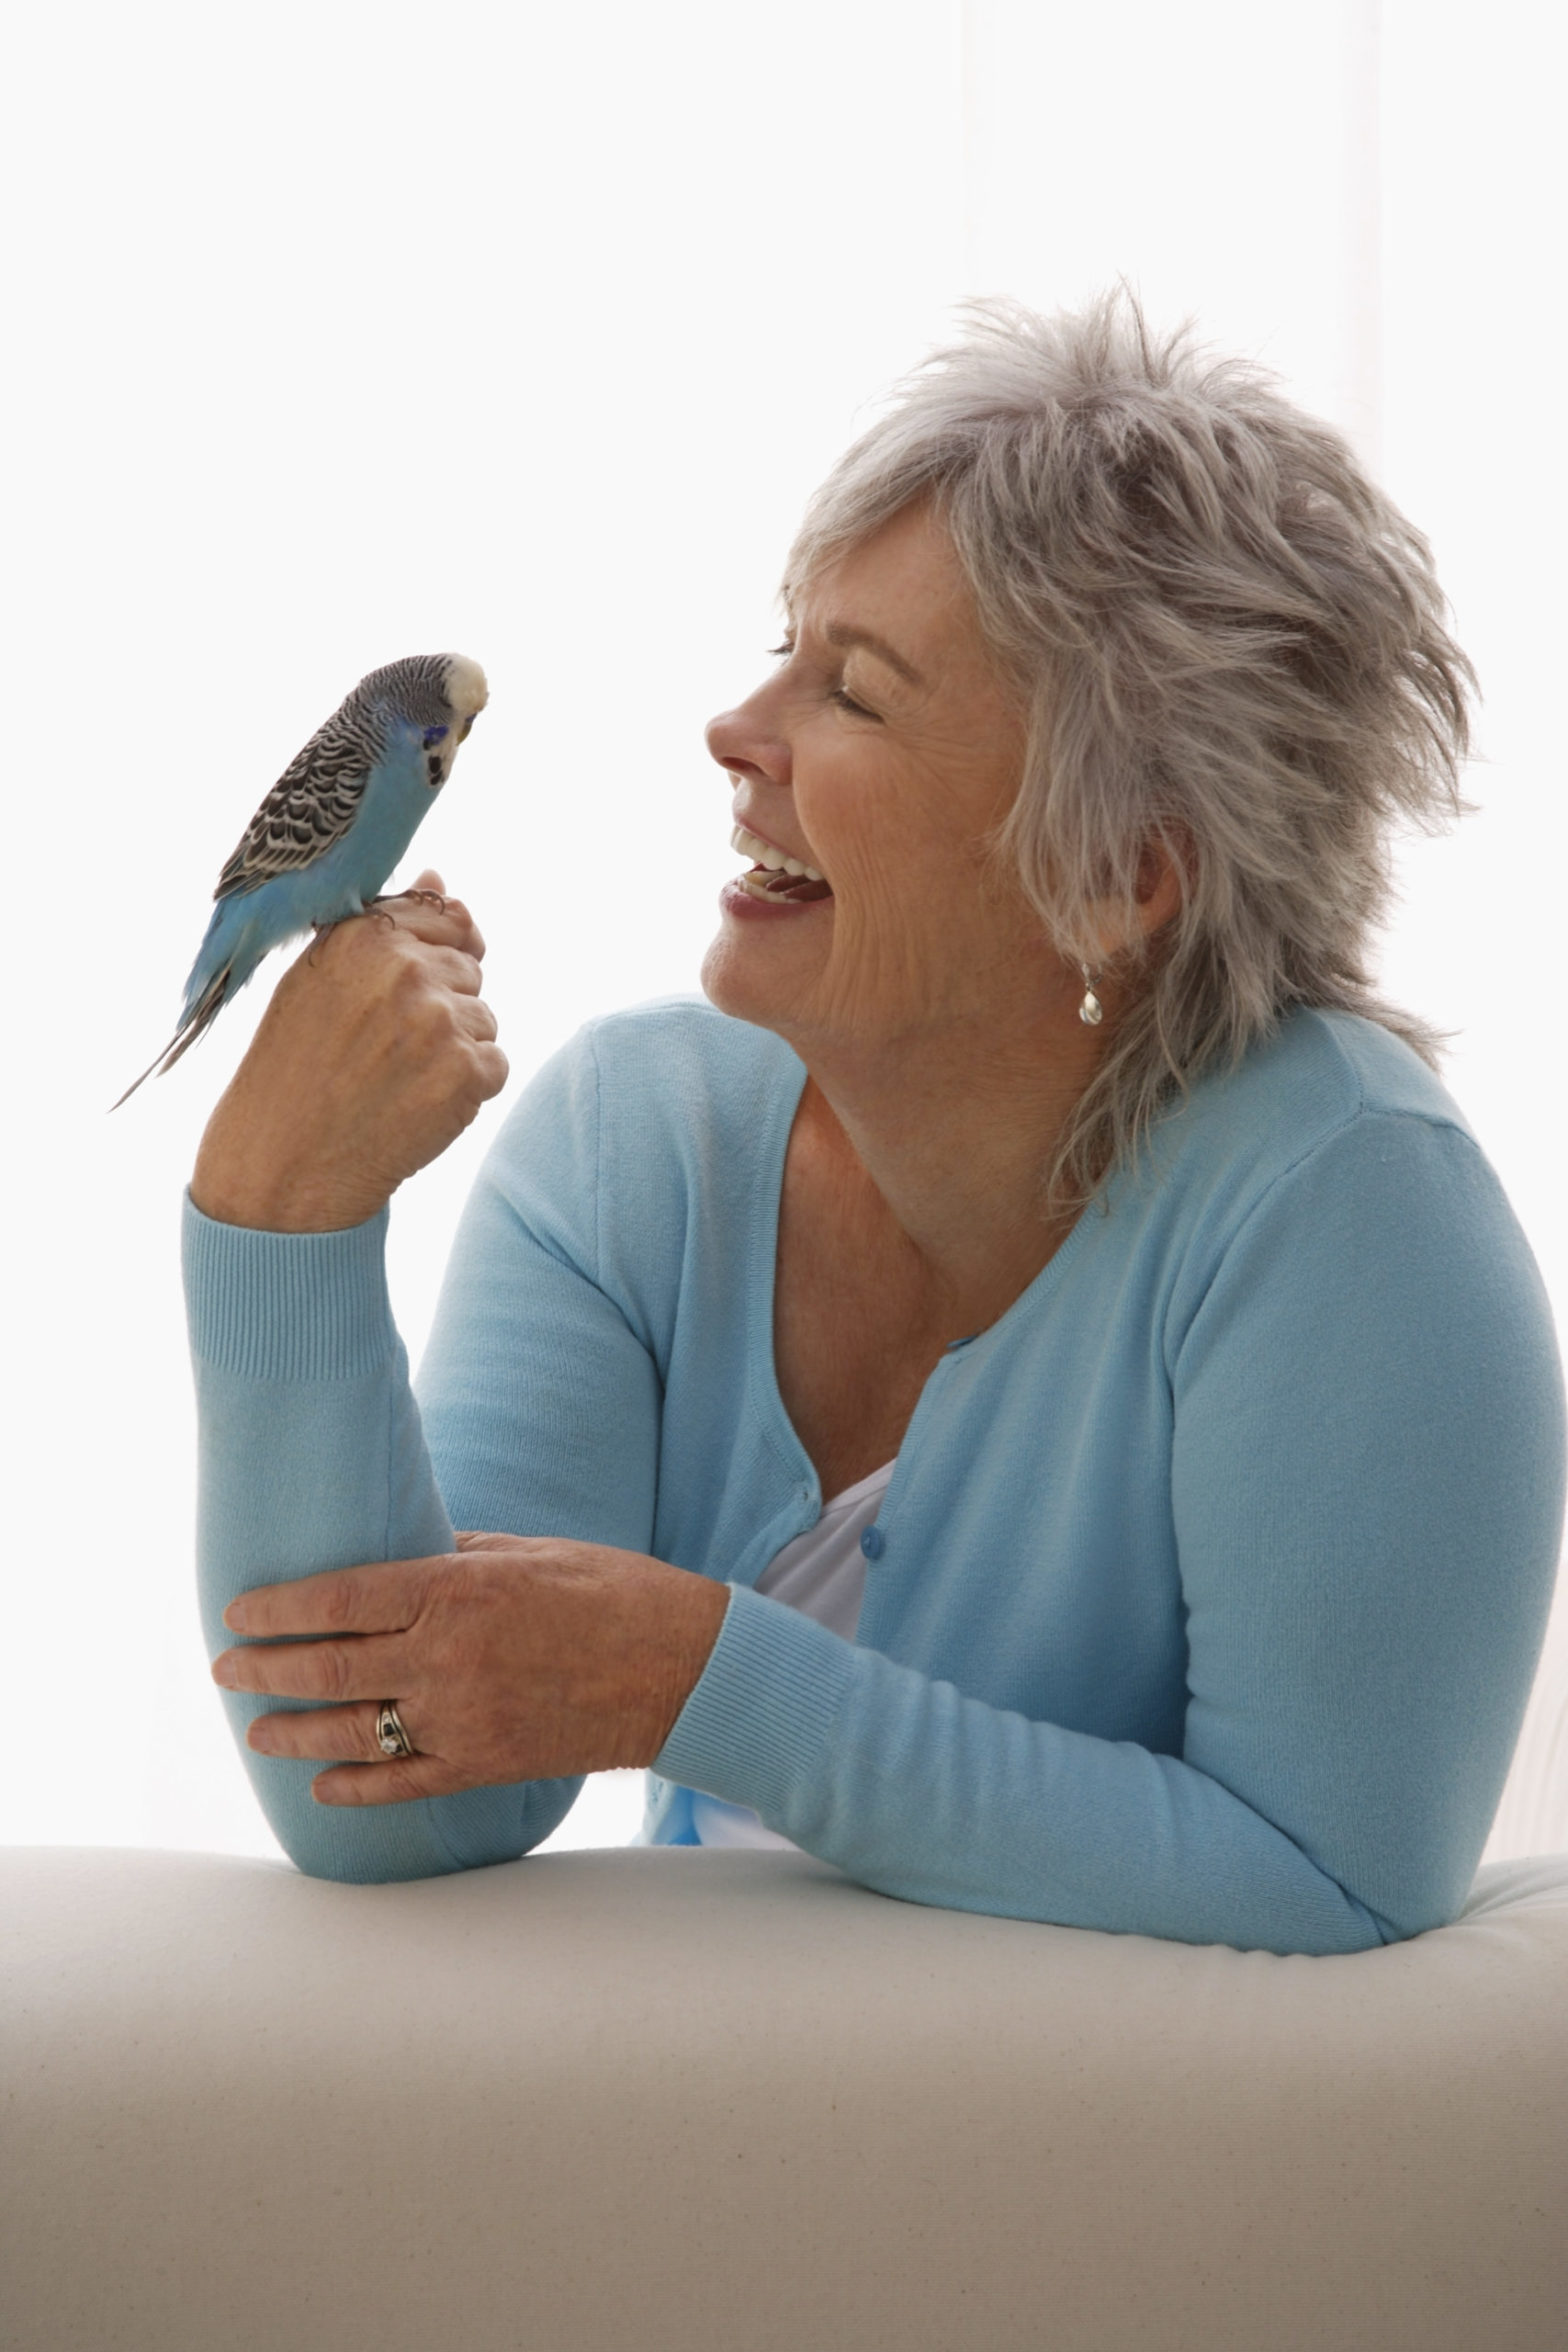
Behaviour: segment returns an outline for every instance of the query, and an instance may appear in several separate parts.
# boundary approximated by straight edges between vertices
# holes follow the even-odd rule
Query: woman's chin
[[[832,898],[792,907],[787,901],[774,907],[757,901],[731,883],[720,898],[722,925],[705,952],[700,972],[700,987],[717,1009],[736,1018],[773,1028],[784,1026],[809,995],[825,964],[832,925]]]

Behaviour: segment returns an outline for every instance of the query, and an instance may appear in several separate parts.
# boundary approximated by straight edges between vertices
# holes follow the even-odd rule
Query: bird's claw
[[[428,889],[410,888],[395,894],[381,894],[365,902],[365,912],[383,911],[387,905],[403,901],[409,901],[434,907],[440,912],[446,913],[449,902],[446,897],[439,893]],[[384,915],[383,919],[392,920],[390,916]]]

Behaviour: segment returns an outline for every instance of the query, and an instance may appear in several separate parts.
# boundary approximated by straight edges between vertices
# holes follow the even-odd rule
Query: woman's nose
[[[708,750],[717,763],[731,773],[745,773],[775,783],[788,782],[789,756],[787,747],[760,725],[752,704],[748,703],[713,717],[704,731]]]

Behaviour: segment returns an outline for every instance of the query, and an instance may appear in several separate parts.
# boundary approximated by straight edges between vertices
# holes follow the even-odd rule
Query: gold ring
[[[376,1722],[376,1739],[381,1752],[389,1758],[405,1758],[413,1756],[416,1751],[400,1718],[395,1704],[389,1700],[379,1707]]]

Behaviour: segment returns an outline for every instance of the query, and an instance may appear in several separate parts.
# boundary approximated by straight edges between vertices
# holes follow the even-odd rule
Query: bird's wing
[[[309,866],[347,832],[359,810],[370,773],[385,748],[384,725],[378,723],[378,714],[351,696],[295,756],[254,814],[242,838],[222,870],[214,895],[216,900],[253,890],[276,876]]]

